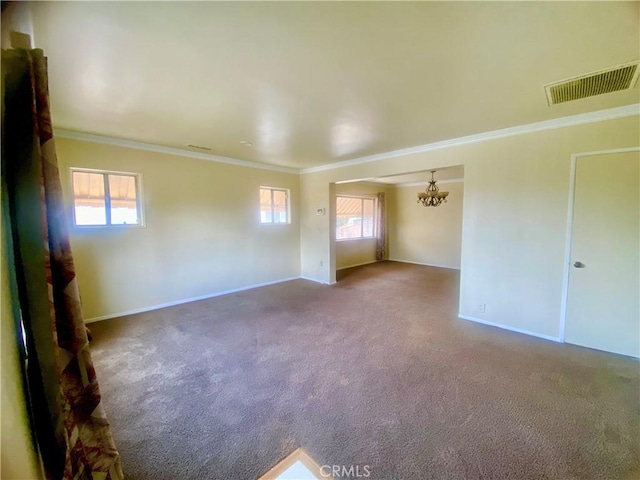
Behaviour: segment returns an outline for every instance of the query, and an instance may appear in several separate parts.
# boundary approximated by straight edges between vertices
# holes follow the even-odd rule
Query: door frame
[[[567,223],[567,228],[565,242],[565,250],[563,280],[563,285],[560,320],[560,332],[559,339],[563,344],[565,341],[565,328],[566,322],[570,272],[572,235],[576,180],[577,159],[584,157],[608,154],[635,152],[640,152],[640,146],[622,148],[587,152],[575,153],[571,155],[570,176]]]

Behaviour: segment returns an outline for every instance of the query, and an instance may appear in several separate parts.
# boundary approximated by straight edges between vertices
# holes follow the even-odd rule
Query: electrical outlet
[[[486,303],[481,303],[477,305],[477,312],[480,313],[486,313]]]

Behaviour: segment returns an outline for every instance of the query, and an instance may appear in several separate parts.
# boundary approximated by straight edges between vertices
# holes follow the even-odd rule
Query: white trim
[[[630,147],[606,150],[575,153],[571,155],[569,195],[568,201],[567,228],[565,236],[565,246],[564,265],[560,319],[560,341],[565,342],[565,334],[570,275],[572,234],[574,208],[576,172],[578,158],[606,154],[625,153],[629,152],[640,151],[640,146]]]
[[[186,157],[245,167],[282,172],[287,173],[298,174],[299,170],[295,168],[259,163],[211,154],[199,152],[195,152],[185,149],[165,146],[141,142],[119,138],[93,134],[58,128],[54,128],[54,135],[57,137],[129,148]]]
[[[388,261],[392,261],[401,263],[416,264],[414,265],[428,266],[432,267],[449,269],[456,270],[460,270],[460,267],[455,267],[437,264],[435,264],[419,262],[404,260],[396,259],[389,258]]]
[[[317,279],[301,275],[299,278],[301,279],[310,281],[324,285],[329,285],[332,283],[327,282]]]
[[[541,131],[632,116],[640,114],[640,102],[629,105],[553,119],[476,134],[426,144],[372,155],[359,158],[301,169],[254,162],[183,149],[94,134],[61,128],[54,128],[54,135],[58,137],[110,145],[181,156],[252,168],[296,174],[304,174],[336,169],[348,166],[372,162],[450,147]]]
[[[358,179],[345,181],[335,182],[334,181],[335,185],[343,185],[348,184],[357,183],[361,185],[365,185],[375,187],[380,187],[391,186],[394,184],[378,181],[374,178],[368,177],[364,179]]]
[[[369,183],[378,187],[379,183],[375,182],[373,177],[366,177],[364,178],[339,181],[334,182],[336,186],[337,185],[355,183]]]
[[[281,191],[285,192],[286,200],[286,222],[263,222],[262,219],[261,210],[258,212],[260,225],[291,225],[291,196],[290,189],[281,187],[273,187],[261,185],[259,188],[258,203],[261,206],[260,190],[270,190],[271,192],[270,201],[271,199],[271,213],[272,221],[274,218],[274,198],[273,191]]]
[[[592,156],[604,154],[629,153],[628,152],[640,151],[640,146],[635,146],[631,147],[625,147],[614,149],[610,149],[604,150],[575,153],[571,156],[575,156],[577,158],[587,156]]]
[[[517,126],[461,137],[426,144],[358,158],[299,170],[301,174],[313,173],[323,171],[337,169],[349,166],[372,162],[450,147],[536,132],[620,118],[631,116],[640,115],[640,103],[575,115],[562,117],[524,125]]]
[[[377,194],[361,194],[341,193],[337,191],[335,193],[335,197],[357,198],[361,198],[377,200]]]
[[[347,266],[339,267],[341,268],[336,268],[336,271],[344,270],[345,269],[352,268],[365,265],[381,262],[378,260],[374,260],[372,261],[371,261],[355,264]]]
[[[362,195],[334,192],[336,214],[337,219],[338,200],[339,198],[354,199],[361,199],[361,220],[365,218],[365,205],[364,200],[371,200],[373,204],[373,209],[372,220],[373,226],[371,235],[364,236],[364,228],[365,224],[362,220],[361,223],[360,236],[356,237],[342,238],[337,238],[338,231],[336,223],[335,236],[335,242],[351,241],[360,240],[375,239],[379,228],[378,221],[378,199],[377,194],[360,194]],[[336,218],[332,221],[336,222]]]
[[[350,242],[355,241],[377,240],[377,236],[368,236],[366,237],[357,237],[349,238],[335,239],[336,243]]]
[[[190,298],[155,305],[107,315],[100,316],[87,319],[84,320],[85,323],[91,323],[103,320],[146,312],[168,307],[192,302],[244,291],[266,286],[287,282],[301,278],[302,277],[289,277],[283,279],[251,285],[234,289],[227,290]]]
[[[568,200],[567,225],[565,236],[565,250],[563,270],[562,296],[561,300],[560,321],[560,328],[559,337],[564,343],[568,294],[570,269],[572,231],[573,219],[573,213],[575,194],[575,182],[577,159],[577,155],[572,153],[570,163],[569,195]]]
[[[420,182],[415,182],[396,184],[389,184],[389,185],[397,188],[422,186],[424,187],[428,185],[428,181],[424,181]],[[442,184],[463,183],[465,178],[455,178],[457,179],[439,180],[437,182],[438,185]]]
[[[527,330],[496,323],[486,320],[475,317],[459,314],[458,317],[465,320],[474,322],[515,332],[548,340],[561,343],[563,342],[560,338],[538,333]]]
[[[256,480],[276,480],[292,466],[297,462],[301,463],[319,480],[325,479],[329,480],[333,480],[334,477],[331,476],[331,472],[326,476],[321,468],[329,466],[321,466],[305,451],[300,447],[293,452],[278,463],[262,476]]]
[[[73,229],[93,231],[103,229],[142,229],[146,228],[146,223],[143,181],[143,177],[142,173],[96,169],[70,166],[67,173],[72,192],[74,184],[73,173],[78,172],[94,173],[107,176],[110,174],[135,177],[136,181],[136,205],[139,217],[139,222],[135,224],[113,224],[79,225],[76,222],[75,198],[72,198],[72,203],[71,228]],[[106,206],[106,199],[107,193],[105,190],[105,208]]]

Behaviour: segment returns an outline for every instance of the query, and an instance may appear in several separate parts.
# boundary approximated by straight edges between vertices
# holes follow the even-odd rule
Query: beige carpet
[[[255,479],[298,447],[302,447],[321,464],[365,468],[373,479],[605,479],[638,478],[640,443],[638,362],[630,358],[542,340],[457,319],[458,271],[387,262],[343,271],[341,282],[331,287],[300,280],[90,325],[94,335],[93,351],[104,400],[128,479]]]

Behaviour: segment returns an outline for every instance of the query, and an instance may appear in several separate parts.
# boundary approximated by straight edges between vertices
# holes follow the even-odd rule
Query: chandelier
[[[431,178],[425,192],[420,192],[417,194],[418,198],[417,203],[422,203],[426,208],[431,206],[436,207],[440,205],[443,201],[446,202],[446,198],[450,192],[440,192],[438,187],[436,185],[436,181],[434,180],[434,176],[435,170],[431,172]]]

